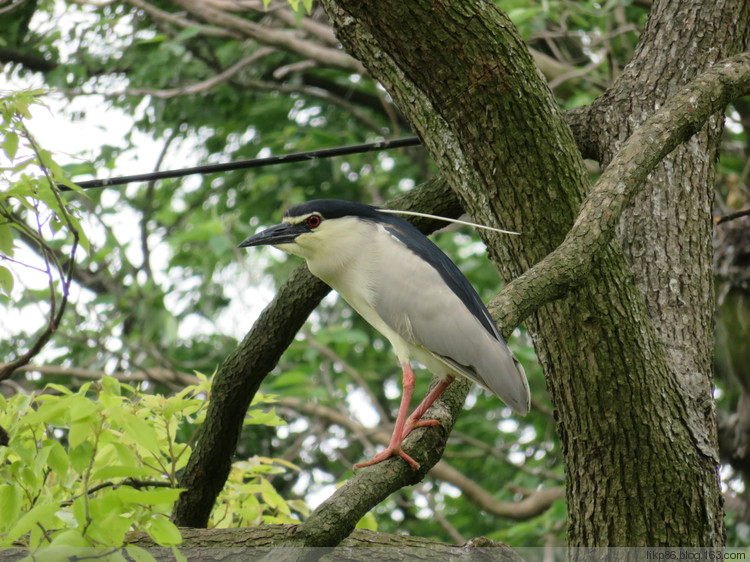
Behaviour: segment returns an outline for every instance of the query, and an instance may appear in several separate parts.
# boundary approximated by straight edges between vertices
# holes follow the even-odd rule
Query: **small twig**
[[[51,177],[49,171],[43,163],[39,147],[25,126],[21,121],[20,126],[31,147],[48,182],[59,208],[59,213],[73,237],[73,242],[66,271],[56,258],[54,254],[43,241],[41,229],[42,225],[39,219],[39,211],[37,207],[37,222],[38,242],[44,258],[46,271],[49,279],[50,291],[50,308],[48,325],[29,349],[14,361],[6,364],[0,369],[0,380],[8,379],[17,368],[27,364],[40,352],[60,325],[68,300],[70,287],[75,266],[75,257],[79,242],[79,232],[73,224],[61,198],[56,184]],[[51,258],[60,276],[62,288],[62,297],[58,308],[56,302],[53,279],[49,262]]]
[[[95,437],[92,454],[87,467],[83,474],[83,488],[87,490],[88,486],[89,480],[93,471],[93,467],[104,423],[102,415],[100,413],[100,423],[97,431],[95,429]],[[88,528],[93,521],[90,512],[88,494],[84,494],[83,499],[86,522],[81,531],[81,535],[85,537]]]
[[[46,273],[46,270],[14,259],[4,255],[0,255],[0,260],[6,261],[12,263],[34,270],[41,273]]]
[[[110,488],[110,487],[116,489],[122,486],[128,486],[138,490],[138,489],[150,487],[161,487],[172,488],[175,486],[170,482],[161,481],[139,480],[129,477],[119,482],[106,481],[96,485],[82,493],[70,499],[61,502],[60,506],[64,507],[72,505],[75,500],[83,496],[89,496],[103,489]]]
[[[149,278],[153,277],[150,261],[151,252],[148,243],[148,221],[151,217],[153,210],[153,196],[155,188],[156,180],[151,180],[147,185],[145,203],[142,212],[141,225],[141,248],[143,256],[141,269],[144,270]],[[175,128],[166,140],[155,165],[154,171],[159,171],[163,163],[169,148],[172,143],[176,138],[179,130]]]
[[[28,0],[19,0],[15,2],[11,2],[11,4],[5,7],[1,8],[0,9],[0,15],[2,15],[10,12],[18,8]]]
[[[537,477],[552,480],[556,482],[564,482],[564,476],[555,473],[551,471],[512,462],[505,451],[501,448],[490,445],[481,440],[454,429],[452,433],[451,437],[461,441],[471,446],[478,448],[482,456],[493,456],[498,458],[524,473]]]
[[[143,96],[147,95],[161,99],[169,99],[180,96],[203,93],[220,84],[227,81],[243,69],[256,62],[261,58],[276,51],[275,48],[265,47],[258,50],[251,55],[239,61],[227,69],[213,76],[208,79],[197,83],[164,90],[150,89],[146,88],[140,89],[127,89],[123,92],[110,95],[116,97],[124,93],[131,95]]]
[[[466,541],[465,539],[460,533],[451,523],[438,507],[436,504],[434,495],[431,491],[425,490],[425,486],[421,482],[418,486],[419,491],[426,497],[428,505],[432,512],[432,515],[435,520],[448,534],[456,545],[463,545]]]
[[[342,368],[354,381],[360,389],[364,390],[383,423],[391,420],[391,416],[385,411],[379,402],[367,383],[358,372],[332,349],[319,342],[307,328],[303,328],[302,334],[309,345],[327,357],[332,361],[339,364]]]
[[[165,22],[183,29],[192,28],[200,29],[200,35],[211,37],[216,37],[241,38],[240,34],[218,26],[202,25],[197,21],[188,19],[179,14],[168,12],[157,8],[150,3],[142,0],[127,0],[128,3],[142,10],[152,18],[157,25],[161,22]]]
[[[243,36],[274,47],[317,61],[326,66],[344,70],[359,74],[366,74],[366,70],[362,64],[348,54],[337,48],[325,47],[313,41],[299,38],[296,33],[286,29],[282,30],[273,29],[217,9],[205,2],[199,2],[195,0],[173,0],[173,3],[182,8],[198,19],[229,31],[239,33]]]
[[[717,217],[715,220],[715,224],[718,225],[746,216],[750,216],[750,209],[746,209],[744,210],[728,214],[721,217]]]

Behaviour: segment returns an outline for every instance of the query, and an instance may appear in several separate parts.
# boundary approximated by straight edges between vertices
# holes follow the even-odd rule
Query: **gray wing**
[[[376,297],[372,306],[389,327],[401,335],[406,341],[427,351],[456,373],[464,376],[491,390],[518,413],[525,414],[529,408],[529,388],[523,369],[499,334],[490,318],[491,330],[487,326],[488,312],[472,287],[452,262],[426,238],[451,266],[441,263],[437,265],[456,271],[442,271],[433,264],[439,257],[431,254],[432,263],[423,259],[413,259],[413,250],[403,243],[388,246],[389,252],[381,256],[381,267],[378,273],[378,287],[373,293]],[[444,279],[449,274],[452,281],[449,285]],[[464,295],[467,285],[472,295]]]

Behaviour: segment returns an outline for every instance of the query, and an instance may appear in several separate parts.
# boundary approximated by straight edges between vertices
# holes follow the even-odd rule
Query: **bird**
[[[238,245],[242,248],[271,245],[287,253],[304,259],[311,273],[335,290],[349,305],[390,342],[401,365],[403,391],[394,429],[388,446],[369,461],[353,465],[355,469],[373,465],[393,456],[401,457],[416,472],[420,465],[402,449],[402,441],[414,428],[439,425],[438,420],[423,420],[422,415],[458,376],[463,376],[494,393],[518,414],[524,415],[530,410],[530,392],[524,369],[503,339],[483,302],[471,284],[446,254],[415,227],[392,211],[361,203],[334,199],[316,199],[290,207],[285,213],[282,222],[249,237]],[[408,411],[416,380],[411,366],[412,359],[421,364],[441,379],[409,416]]]

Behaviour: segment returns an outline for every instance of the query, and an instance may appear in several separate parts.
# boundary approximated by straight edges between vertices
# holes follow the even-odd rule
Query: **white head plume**
[[[416,216],[438,220],[453,223],[471,226],[478,228],[489,230],[501,233],[515,235],[520,235],[519,232],[510,231],[462,220],[448,218],[430,214],[413,211],[409,211],[393,209],[387,209],[379,208],[378,211],[385,213]]]

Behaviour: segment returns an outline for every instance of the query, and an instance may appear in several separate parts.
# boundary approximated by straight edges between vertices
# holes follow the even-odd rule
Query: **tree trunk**
[[[714,416],[710,399],[711,294],[710,207],[711,180],[720,121],[712,119],[704,132],[670,157],[655,181],[659,187],[649,186],[622,223],[622,235],[601,253],[594,271],[563,298],[540,308],[527,320],[555,407],[565,457],[569,522],[568,546],[721,545],[724,539],[723,515],[718,478]],[[324,1],[342,44],[384,85],[419,134],[466,209],[478,221],[522,231],[523,237],[487,238],[489,253],[506,279],[518,276],[558,246],[570,229],[589,187],[586,172],[570,131],[509,19],[488,3],[384,0],[374,3],[351,0]],[[712,61],[738,51],[746,35],[748,8],[744,2],[678,2],[657,0],[635,59],[614,88],[590,109],[591,137],[605,163],[637,124],[668,95]]]

